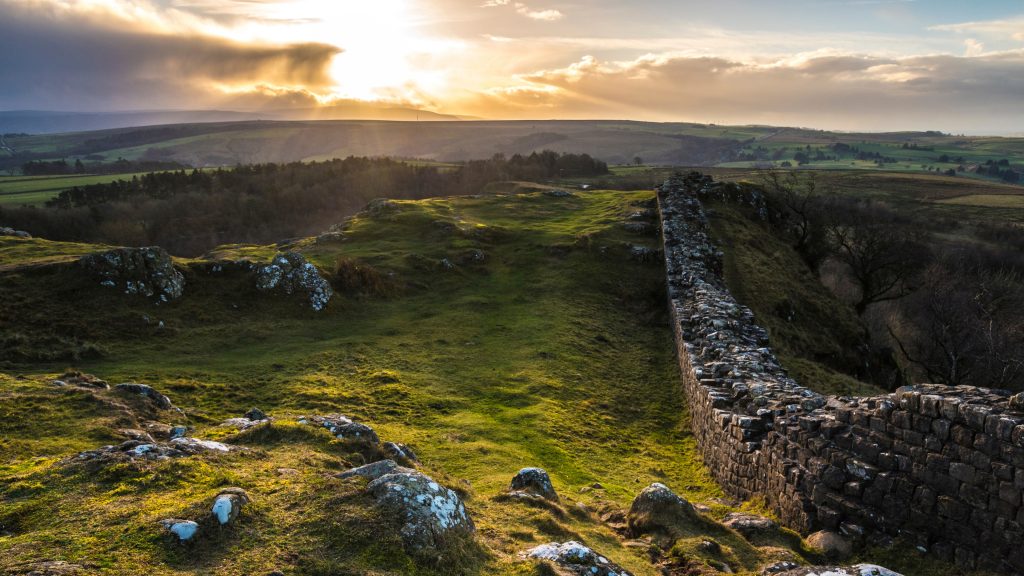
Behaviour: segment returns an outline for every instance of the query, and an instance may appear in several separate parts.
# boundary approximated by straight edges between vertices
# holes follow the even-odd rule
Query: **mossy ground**
[[[299,299],[260,296],[245,274],[188,268],[185,297],[162,307],[103,288],[70,267],[26,268],[4,275],[0,288],[4,328],[25,334],[27,348],[59,335],[95,346],[100,357],[75,361],[75,366],[114,382],[133,380],[154,385],[185,411],[176,421],[193,426],[195,437],[222,438],[228,432],[215,424],[257,405],[284,423],[301,414],[340,412],[373,426],[384,439],[413,445],[430,475],[463,492],[478,528],[482,552],[465,555],[465,566],[425,567],[404,556],[395,535],[381,531],[359,482],[329,476],[349,465],[329,436],[282,423],[274,437],[247,443],[249,451],[90,472],[58,463],[78,451],[118,442],[119,395],[55,387],[49,381],[73,361],[8,360],[0,385],[0,568],[50,558],[91,565],[112,574],[177,573],[259,574],[275,569],[306,574],[452,572],[531,573],[533,566],[518,559],[518,552],[545,541],[579,538],[638,574],[655,574],[645,552],[630,548],[596,516],[607,507],[624,507],[648,483],[660,480],[694,501],[722,495],[699,460],[688,425],[664,304],[662,264],[632,262],[624,243],[657,245],[657,237],[633,237],[622,228],[624,219],[653,193],[589,192],[566,198],[532,194],[401,202],[351,220],[343,242],[303,241],[294,246],[327,270],[340,255],[374,268],[397,287],[390,296],[341,293],[323,314],[307,310]],[[165,541],[157,519],[202,515],[219,486],[243,486],[254,498],[238,526],[193,548]],[[494,499],[521,466],[544,466],[563,498],[564,514]],[[225,247],[216,257],[267,256],[273,247]],[[486,253],[483,263],[462,259],[472,249]],[[32,264],[32,252],[20,246],[19,263]],[[590,507],[589,514],[574,509],[577,501]],[[605,488],[579,492],[597,481]],[[442,257],[457,265],[445,271]],[[37,248],[41,259],[53,251]]]

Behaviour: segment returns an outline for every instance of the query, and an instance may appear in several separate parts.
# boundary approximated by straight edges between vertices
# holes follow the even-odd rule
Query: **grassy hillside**
[[[247,279],[189,269],[185,297],[167,307],[116,294],[69,268],[22,268],[0,279],[3,334],[22,333],[28,341],[52,346],[51,336],[73,337],[102,351],[101,357],[76,364],[114,383],[132,379],[154,385],[185,411],[162,418],[194,427],[196,438],[224,438],[228,432],[216,424],[257,405],[281,422],[268,437],[237,437],[231,441],[252,451],[218,456],[196,456],[134,468],[122,466],[92,474],[60,462],[76,452],[120,441],[116,428],[125,426],[124,398],[113,392],[88,392],[50,384],[70,360],[10,364],[0,380],[0,525],[0,569],[35,559],[59,559],[93,565],[111,574],[207,572],[249,574],[281,569],[289,573],[406,573],[417,570],[397,548],[394,534],[381,533],[358,481],[339,481],[328,475],[347,467],[330,435],[290,423],[299,414],[341,412],[373,426],[382,437],[414,446],[429,473],[464,493],[484,547],[470,571],[517,574],[533,570],[516,555],[525,548],[554,539],[581,538],[638,574],[656,574],[643,549],[627,547],[597,516],[625,505],[649,482],[662,481],[696,501],[722,496],[701,465],[690,436],[662,300],[662,266],[629,261],[624,242],[656,243],[655,237],[633,238],[622,229],[623,220],[652,194],[597,192],[564,199],[537,194],[397,203],[397,207],[351,221],[344,244],[299,243],[298,248],[320,265],[330,268],[337,257],[352,258],[389,278],[387,296],[344,293],[321,315],[306,310],[296,301],[256,296]],[[240,527],[194,550],[165,542],[155,520],[198,512],[222,485],[242,485],[255,498]],[[527,464],[549,469],[568,513],[494,500],[516,471]],[[50,255],[36,240],[3,239],[2,253],[26,267]],[[445,272],[438,263],[444,256],[455,262],[470,249],[484,250],[487,260]],[[720,540],[751,559],[764,557],[732,532]],[[270,256],[274,247],[225,247],[218,255]]]
[[[129,180],[135,176],[141,176],[145,173],[124,173],[120,174],[86,175],[30,176],[0,176],[0,205],[20,205],[24,204],[41,205],[63,191],[78,186],[113,182],[120,179]]]

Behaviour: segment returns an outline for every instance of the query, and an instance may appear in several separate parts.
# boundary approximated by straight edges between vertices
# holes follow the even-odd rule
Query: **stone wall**
[[[968,387],[922,385],[901,388],[893,394],[868,398],[834,397],[817,394],[789,378],[768,346],[768,333],[754,323],[753,313],[733,299],[722,281],[722,256],[708,239],[709,226],[699,198],[720,186],[705,175],[693,173],[671,178],[658,190],[669,298],[684,385],[695,434],[709,469],[726,491],[738,498],[763,497],[785,524],[804,533],[820,529],[835,529],[858,542],[875,542],[899,535],[923,551],[962,565],[1024,574],[1024,506],[1024,412],[1011,408],[1009,392]]]

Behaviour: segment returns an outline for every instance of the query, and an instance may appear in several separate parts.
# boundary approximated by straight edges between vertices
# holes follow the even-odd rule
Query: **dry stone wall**
[[[763,497],[787,525],[804,533],[820,529],[835,529],[857,542],[878,542],[899,535],[925,552],[967,567],[987,568],[1014,574],[1024,574],[1024,506],[1024,413],[1011,406],[1009,391],[930,385],[907,386],[889,395],[865,398],[822,396],[790,379],[768,346],[768,333],[756,324],[749,308],[739,305],[724,286],[721,255],[709,240],[709,225],[699,197],[714,192],[719,185],[698,172],[669,179],[658,190],[669,298],[684,387],[691,413],[693,430],[710,471],[725,489],[737,498]]]

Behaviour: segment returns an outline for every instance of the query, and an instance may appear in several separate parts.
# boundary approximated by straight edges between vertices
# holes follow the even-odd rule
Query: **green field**
[[[141,176],[145,173],[126,173],[122,174],[86,175],[32,176],[0,176],[0,205],[41,205],[63,191],[78,186],[107,183],[122,179],[128,180],[136,176]]]

